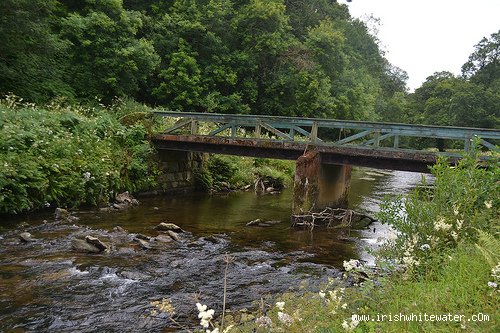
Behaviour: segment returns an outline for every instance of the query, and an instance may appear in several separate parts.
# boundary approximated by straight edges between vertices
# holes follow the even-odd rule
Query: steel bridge
[[[156,112],[156,115],[165,118],[165,126],[163,131],[155,135],[153,139],[158,149],[202,152],[246,156],[296,160],[310,150],[317,151],[321,156],[321,164],[353,165],[385,169],[424,172],[428,172],[429,165],[433,165],[440,155],[448,157],[450,163],[456,163],[465,151],[476,149],[480,158],[486,160],[499,153],[500,129],[490,129],[437,126],[324,119],[249,115],[173,112]],[[451,147],[448,151],[443,147]]]

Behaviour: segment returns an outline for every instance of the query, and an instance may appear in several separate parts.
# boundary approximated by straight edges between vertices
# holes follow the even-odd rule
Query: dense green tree
[[[492,34],[489,39],[484,37],[475,47],[475,50],[470,56],[467,62],[462,66],[462,73],[464,77],[476,83],[481,83],[487,86],[500,79],[500,30],[497,32]]]
[[[201,79],[201,73],[194,54],[184,40],[180,39],[177,51],[172,53],[170,62],[167,68],[161,71],[160,78],[164,80],[159,87],[155,88],[154,93],[160,101],[165,101],[169,107],[174,110],[189,110],[197,106],[201,105],[201,95],[203,90],[200,85]]]
[[[144,102],[178,110],[208,112],[245,113],[361,119],[379,119],[387,116],[384,108],[397,93],[404,92],[404,82],[398,72],[392,70],[379,48],[376,39],[363,22],[351,18],[347,6],[332,0],[157,0],[153,1],[135,0],[53,0],[42,3],[48,9],[34,21],[28,21],[35,14],[19,14],[13,5],[2,14],[11,16],[9,23],[18,15],[28,31],[37,28],[35,35],[46,42],[46,50],[35,50],[28,59],[35,59],[33,68],[49,71],[54,74],[50,83],[42,85],[43,75],[34,71],[31,81],[36,85],[23,84],[11,71],[26,65],[0,67],[6,80],[1,85],[3,92],[10,86],[14,92],[21,92],[30,99],[38,99],[35,95],[47,97],[75,92],[77,98],[90,99],[97,97],[108,103],[115,96],[128,96]],[[14,42],[16,35],[29,42],[28,32],[20,33],[8,32],[12,46],[11,58],[24,59],[18,51],[30,44]],[[42,1],[8,0],[8,3],[35,9]]]
[[[143,38],[135,38],[142,25],[142,15],[138,12],[124,10],[121,0],[107,0],[103,1],[87,0],[87,5],[82,13],[72,13],[62,20],[62,36],[71,43],[71,58],[72,68],[69,80],[79,96],[89,98],[97,97],[109,102],[114,96],[128,96],[135,97],[141,84],[145,82],[159,62],[159,58],[150,42]]]
[[[58,11],[58,2],[51,0],[1,0],[0,8],[0,94],[12,92],[31,101],[45,101],[56,96],[72,96],[72,90],[65,80],[64,74],[67,67],[66,59],[68,50],[68,44],[59,38],[53,29],[56,19],[55,15]]]
[[[498,108],[500,101],[500,94],[497,90],[485,89],[484,85],[475,83],[455,76],[448,72],[439,72],[427,78],[420,88],[416,89],[414,94],[409,95],[412,114],[413,112],[412,122],[437,125],[462,126],[471,127],[498,127],[500,124],[500,116]]]

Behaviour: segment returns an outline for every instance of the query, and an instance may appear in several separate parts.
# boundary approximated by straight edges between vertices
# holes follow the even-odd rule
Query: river
[[[339,277],[344,259],[359,258],[372,265],[373,259],[365,249],[379,245],[391,231],[377,221],[365,230],[329,230],[318,228],[313,231],[290,229],[289,224],[292,190],[285,190],[277,195],[257,195],[252,192],[206,195],[163,196],[142,198],[139,206],[121,212],[102,212],[98,210],[81,210],[73,213],[79,219],[73,223],[57,223],[53,217],[53,210],[1,220],[0,243],[0,332],[165,332],[178,331],[165,315],[151,315],[151,302],[164,298],[169,299],[176,309],[176,320],[188,326],[196,325],[196,301],[207,304],[221,314],[224,265],[223,257],[228,254],[232,261],[228,268],[227,287],[227,308],[231,310],[250,308],[263,297],[296,289],[305,284],[314,290],[329,277]],[[349,208],[372,215],[378,211],[383,195],[405,193],[420,181],[422,175],[414,173],[365,169],[354,169],[349,198]],[[152,238],[158,234],[154,227],[164,221],[175,223],[185,230],[180,242],[157,243],[150,249],[142,249],[134,239],[138,233]],[[112,251],[105,254],[83,254],[71,250],[71,240],[82,235],[93,235],[113,245]],[[283,221],[270,227],[247,227],[245,223],[257,219]],[[25,230],[29,231],[36,240],[27,244],[19,242],[17,235]],[[113,230],[118,225],[127,231]]]

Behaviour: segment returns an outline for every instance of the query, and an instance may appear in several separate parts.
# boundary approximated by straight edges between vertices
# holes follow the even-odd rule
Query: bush
[[[212,177],[215,184],[225,182],[229,182],[234,175],[236,171],[236,167],[227,160],[217,155],[212,155],[208,162],[208,170]]]
[[[0,101],[0,186],[0,213],[17,213],[49,206],[76,206],[84,204],[98,204],[107,201],[119,192],[127,190],[133,192],[148,188],[154,184],[155,176],[155,166],[150,162],[153,150],[146,138],[146,130],[142,124],[136,123],[130,126],[122,125],[109,109],[101,108],[87,108],[79,106],[68,106],[58,103],[54,103],[45,107],[39,107],[32,104],[23,104],[9,96]]]
[[[387,244],[383,252],[387,256],[400,262],[407,268],[409,273],[421,274],[430,267],[437,265],[447,257],[448,252],[462,242],[473,242],[477,241],[478,229],[492,234],[498,226],[500,197],[499,188],[499,167],[497,163],[498,159],[492,162],[487,169],[479,166],[474,156],[465,156],[456,167],[450,167],[444,159],[440,160],[432,169],[432,173],[435,177],[434,188],[430,191],[422,187],[417,188],[404,198],[400,197],[386,200],[381,207],[380,220],[389,224],[397,231],[398,237]]]

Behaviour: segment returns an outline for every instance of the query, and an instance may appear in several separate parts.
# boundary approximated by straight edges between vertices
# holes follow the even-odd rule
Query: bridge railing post
[[[375,130],[374,135],[374,141],[373,143],[374,147],[379,147],[380,145],[380,132],[379,130]]]
[[[318,142],[317,141],[318,129],[318,124],[315,120],[315,122],[313,122],[310,135],[310,141],[314,143]]]
[[[394,138],[393,148],[399,148],[400,139],[399,135],[395,135]]]
[[[190,131],[192,135],[194,135],[198,133],[198,122],[193,118],[191,118],[191,124]]]
[[[236,135],[237,129],[235,124],[231,124],[231,138],[234,139],[236,138]]]
[[[260,138],[261,136],[261,126],[260,121],[255,127],[255,134],[256,138]]]

